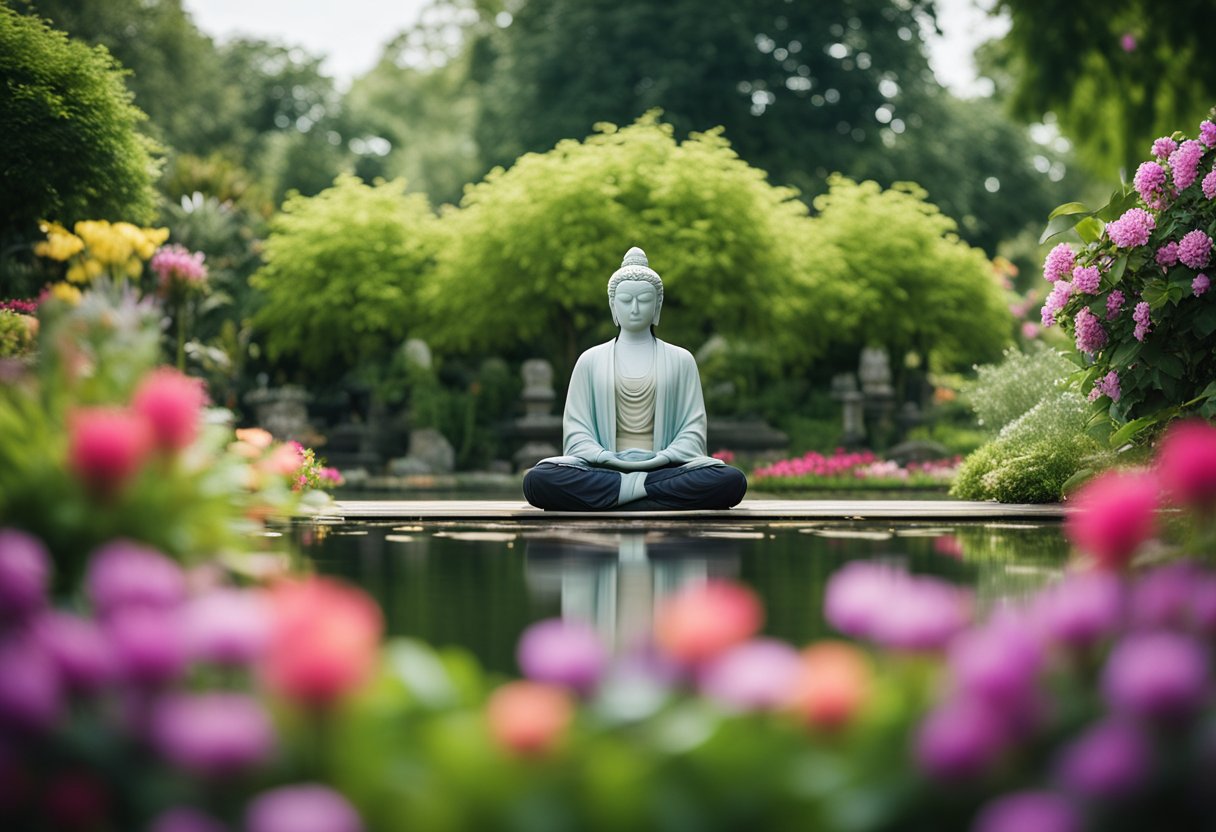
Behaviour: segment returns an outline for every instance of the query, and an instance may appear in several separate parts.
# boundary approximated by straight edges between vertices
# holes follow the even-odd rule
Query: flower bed
[[[786,459],[756,468],[749,477],[749,486],[756,490],[787,492],[792,491],[819,490],[929,489],[948,487],[957,472],[962,457],[922,462],[911,462],[903,466],[893,461],[880,459],[870,451],[847,452],[838,448],[830,457],[811,450],[800,457]]]

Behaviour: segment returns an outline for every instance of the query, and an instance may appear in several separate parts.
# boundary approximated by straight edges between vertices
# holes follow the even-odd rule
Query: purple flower
[[[1119,798],[1143,784],[1149,773],[1152,756],[1152,748],[1140,730],[1122,719],[1092,725],[1084,734],[1064,748],[1057,759],[1056,770],[1059,781],[1069,791],[1086,798],[1102,799]]]
[[[1133,334],[1136,339],[1143,342],[1145,338],[1151,331],[1151,311],[1148,302],[1141,301],[1136,304],[1133,314],[1133,319],[1136,325]]]
[[[1095,381],[1094,386],[1091,390],[1088,397],[1088,401],[1096,401],[1099,397],[1104,395],[1111,399],[1112,402],[1118,402],[1121,396],[1120,382],[1117,371],[1112,370],[1104,376]]]
[[[732,711],[770,710],[778,707],[789,700],[802,666],[798,652],[786,643],[777,640],[760,638],[744,643],[713,659],[699,674],[699,687],[702,694]]]
[[[194,659],[222,665],[243,665],[251,663],[261,655],[269,639],[271,622],[269,610],[261,595],[254,591],[230,589],[218,589],[189,600],[183,611],[184,635],[189,655]]]
[[[1116,289],[1109,294],[1106,301],[1106,314],[1107,320],[1112,320],[1118,315],[1125,302],[1125,297],[1122,291]]]
[[[1075,256],[1069,245],[1065,243],[1060,243],[1051,250],[1044,261],[1043,275],[1046,280],[1054,282],[1071,274],[1075,264]]]
[[[143,607],[129,607],[117,611],[106,621],[105,626],[121,677],[128,681],[143,685],[157,685],[176,679],[185,667],[187,658],[179,615],[174,612]]]
[[[1011,616],[998,616],[982,627],[962,634],[950,646],[949,663],[955,683],[964,694],[980,699],[1008,711],[1024,712],[1035,697],[1037,675],[1044,659],[1041,647],[1025,623]]]
[[[1209,200],[1216,198],[1216,168],[1205,175],[1201,183],[1201,190],[1205,197]]]
[[[1216,634],[1216,576],[1205,575],[1196,582],[1192,589],[1191,607],[1193,622],[1198,629],[1203,633],[1210,636]]]
[[[1170,156],[1168,161],[1172,171],[1175,186],[1180,193],[1193,183],[1198,175],[1198,167],[1204,151],[1203,145],[1193,140],[1186,140]]]
[[[256,700],[246,695],[226,692],[213,692],[201,694],[178,694],[166,696],[156,703],[150,719],[150,738],[154,747],[164,758],[179,768],[197,775],[213,777],[239,773],[264,762],[269,758],[274,746],[274,733],[266,712]]]
[[[1177,142],[1169,137],[1162,137],[1155,140],[1152,146],[1152,155],[1159,160],[1166,160],[1178,147]]]
[[[1048,791],[1024,791],[1007,794],[988,803],[981,809],[972,828],[972,832],[1072,832],[1080,832],[1083,828],[1082,820],[1077,811],[1066,798]]]
[[[157,816],[149,826],[147,832],[229,832],[228,827],[211,817],[193,808],[180,806],[169,809]]]
[[[1208,265],[1213,242],[1211,238],[1201,230],[1195,229],[1183,236],[1179,243],[1178,256],[1182,263],[1189,267],[1196,269],[1202,269]]]
[[[1207,655],[1203,646],[1190,637],[1170,632],[1132,634],[1126,637],[1113,648],[1102,674],[1101,687],[1108,704],[1117,712],[1145,718],[1166,719],[1189,716],[1206,702],[1209,686],[1209,667]]]
[[[1034,618],[1052,641],[1074,648],[1087,648],[1113,633],[1119,623],[1124,603],[1122,582],[1109,572],[1088,572],[1070,575],[1062,582],[1039,595],[1034,605]]]
[[[115,676],[115,660],[109,643],[95,622],[65,612],[47,612],[34,621],[33,632],[38,643],[53,662],[62,680],[69,688],[86,693],[96,691]]]
[[[1137,47],[1137,39],[1132,33],[1124,33],[1120,39],[1121,48],[1128,53],[1135,51]]]
[[[0,529],[0,621],[20,622],[45,605],[51,567],[49,554],[40,540],[24,532],[14,529]]]
[[[263,793],[249,804],[245,816],[245,832],[362,832],[363,825],[354,807],[340,794],[324,786],[313,783],[282,787]]]
[[[1146,161],[1140,165],[1134,177],[1133,183],[1142,200],[1153,209],[1160,210],[1165,206],[1165,189],[1167,178],[1165,169],[1158,163],[1154,161]]]
[[[1151,232],[1156,228],[1156,222],[1152,215],[1140,208],[1132,208],[1127,211],[1118,219],[1108,224],[1105,229],[1111,241],[1119,248],[1129,248],[1144,245],[1148,242]]]
[[[1210,287],[1210,278],[1205,274],[1200,273],[1192,280],[1192,291],[1194,296],[1198,297],[1207,292]]]
[[[99,614],[106,615],[127,606],[144,606],[158,608],[176,607],[184,599],[186,587],[184,575],[178,565],[157,550],[126,540],[115,540],[92,553],[85,586],[89,597]]]
[[[1096,294],[1099,288],[1100,282],[1100,273],[1098,268],[1092,266],[1088,267],[1077,266],[1072,273],[1073,277],[1072,286],[1073,290],[1080,293],[1091,294]]]
[[[1177,242],[1173,241],[1169,241],[1164,245],[1159,247],[1155,255],[1155,260],[1158,265],[1164,269],[1171,267],[1177,263],[1179,258],[1179,247]]]
[[[1203,144],[1210,148],[1216,145],[1216,124],[1209,120],[1206,120],[1200,123],[1200,131],[1199,141]]]
[[[603,643],[593,628],[583,622],[563,619],[550,619],[531,625],[520,638],[517,651],[517,660],[524,675],[534,680],[568,687],[585,696],[592,692],[604,674],[607,657]]]
[[[924,718],[916,732],[914,754],[919,767],[930,775],[939,779],[950,780],[965,778],[981,774],[1001,753],[1007,744],[1007,733],[1004,723],[989,705],[966,697],[957,697],[940,704]]]
[[[1190,562],[1182,562],[1159,567],[1149,572],[1131,589],[1130,618],[1133,627],[1148,630],[1185,627],[1190,621],[1190,606],[1193,588],[1201,577],[1200,571]]]
[[[52,727],[61,713],[62,693],[54,665],[32,638],[23,635],[10,634],[0,640],[0,725],[14,732],[40,734]]]
[[[1108,343],[1108,335],[1099,322],[1098,318],[1092,313],[1088,307],[1082,307],[1077,313],[1074,320],[1076,345],[1078,350],[1092,355],[1101,350]]]
[[[825,617],[835,629],[852,636],[870,639],[887,647],[910,650],[931,650],[943,647],[966,626],[970,616],[970,599],[968,594],[952,585],[934,578],[914,577],[885,565],[866,561],[853,561],[832,575],[825,589]]]
[[[1041,315],[1044,326],[1053,326],[1056,321],[1055,316],[1066,304],[1072,293],[1072,286],[1070,282],[1063,280],[1058,280],[1046,300]]]
[[[158,286],[163,293],[180,286],[188,288],[205,286],[209,272],[204,264],[205,255],[201,252],[192,253],[179,244],[171,244],[158,250],[149,262],[150,269],[157,274]]]

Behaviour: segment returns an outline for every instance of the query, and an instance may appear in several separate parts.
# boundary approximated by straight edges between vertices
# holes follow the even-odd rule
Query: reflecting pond
[[[289,532],[297,546],[320,570],[356,583],[372,593],[383,607],[389,634],[422,638],[435,645],[466,647],[494,672],[517,673],[513,652],[519,635],[531,622],[554,616],[578,617],[594,624],[607,643],[622,648],[648,634],[657,600],[690,582],[723,577],[747,583],[760,595],[766,610],[765,632],[796,644],[832,634],[822,615],[823,590],[828,577],[845,562],[858,558],[881,559],[974,588],[981,606],[1029,592],[1059,573],[1069,551],[1058,522],[929,523],[857,522],[767,522],[726,525],[642,520],[625,522],[538,523],[534,522],[298,523]]]

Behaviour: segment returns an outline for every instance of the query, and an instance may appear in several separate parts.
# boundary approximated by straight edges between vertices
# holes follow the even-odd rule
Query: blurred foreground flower
[[[873,682],[873,671],[869,660],[859,648],[845,642],[819,641],[802,651],[800,673],[795,682],[790,700],[793,710],[814,727],[830,729],[838,728],[849,723],[870,698]]]
[[[1161,443],[1157,458],[1157,467],[1163,488],[1173,501],[1210,515],[1216,509],[1216,428],[1200,419],[1181,422],[1170,427]]]
[[[659,647],[675,659],[689,665],[699,664],[748,639],[760,628],[764,616],[760,602],[752,591],[739,585],[720,581],[712,581],[687,587],[660,603],[655,615],[655,640]]]
[[[315,783],[282,787],[266,792],[252,802],[245,813],[244,832],[362,832],[363,825],[357,811],[342,795],[327,787]]]
[[[180,451],[194,442],[199,432],[201,410],[208,398],[201,380],[189,377],[174,369],[162,367],[145,376],[137,388],[132,401],[132,409],[145,419],[150,427],[157,446],[166,451]]]
[[[1065,534],[1081,552],[1094,558],[1100,566],[1110,569],[1118,569],[1125,566],[1140,546],[1155,534],[1159,492],[1157,479],[1149,473],[1125,473],[1112,471],[1103,474],[1088,483],[1077,492],[1065,522]]]
[[[517,655],[519,666],[526,676],[536,681],[567,687],[583,696],[591,695],[604,673],[607,659],[606,650],[594,629],[582,622],[559,619],[550,619],[532,625],[522,635],[518,644]]]
[[[486,717],[491,737],[504,749],[523,756],[541,755],[548,752],[561,740],[573,718],[574,706],[570,697],[562,688],[536,682],[518,681],[505,684],[491,693],[486,704]]]

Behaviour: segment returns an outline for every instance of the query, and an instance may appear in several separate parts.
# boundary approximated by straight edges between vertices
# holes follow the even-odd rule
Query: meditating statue
[[[570,511],[726,509],[739,504],[748,486],[743,472],[705,454],[707,422],[697,364],[688,350],[659,341],[652,329],[659,323],[664,285],[640,248],[633,247],[608,282],[608,297],[614,324],[621,328],[617,338],[584,351],[575,365],[568,390],[563,419],[564,455],[542,460],[524,476],[524,493],[529,503],[541,509]]]

